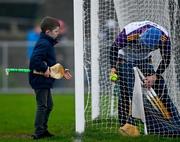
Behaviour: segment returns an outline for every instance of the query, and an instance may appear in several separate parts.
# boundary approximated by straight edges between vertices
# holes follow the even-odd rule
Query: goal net
[[[127,123],[132,124],[143,134],[159,134],[163,136],[173,136],[180,135],[180,119],[179,115],[180,107],[180,55],[179,57],[180,49],[180,14],[178,10],[178,2],[175,0],[83,0],[83,53],[84,59],[83,63],[84,65],[86,90],[85,94],[85,122],[86,128],[91,128],[102,129],[103,132],[118,132]],[[110,59],[112,59],[110,52],[112,45],[120,31],[128,24],[136,21],[151,21],[165,28],[170,36],[171,44],[170,63],[169,65],[162,74],[165,82],[164,86],[160,86],[152,89],[155,90],[155,96],[151,91],[149,95],[149,90],[141,84],[142,96],[142,100],[140,99],[134,101],[133,97],[134,91],[135,81],[137,78],[142,79],[141,75],[135,76],[135,72],[129,75],[131,71],[127,69],[117,73],[119,75],[118,80],[114,84],[110,81],[109,77],[111,69]],[[158,49],[151,52],[153,69],[156,71],[159,65],[162,60],[161,51]],[[138,118],[132,118],[132,112],[140,112],[131,108],[135,102],[135,107],[142,103],[144,112],[145,121]],[[123,83],[122,78],[127,78],[129,76],[135,79],[128,79],[130,85]],[[124,63],[124,59],[117,62],[117,68],[121,70],[122,62]],[[141,67],[141,71],[145,74],[142,70],[149,70],[145,67]],[[134,43],[130,47],[135,46]],[[131,85],[131,89],[127,88]]]

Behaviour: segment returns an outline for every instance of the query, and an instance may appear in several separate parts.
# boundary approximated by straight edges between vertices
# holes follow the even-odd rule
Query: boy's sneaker
[[[32,138],[35,140],[36,140],[40,139],[45,138],[44,134],[37,135],[35,134],[31,136],[33,137]]]
[[[45,131],[44,134],[45,137],[53,137],[54,135],[49,132],[50,131]]]
[[[43,134],[37,135],[36,134],[32,135],[32,138],[35,140],[45,138],[51,137],[55,136],[48,131],[45,131]]]

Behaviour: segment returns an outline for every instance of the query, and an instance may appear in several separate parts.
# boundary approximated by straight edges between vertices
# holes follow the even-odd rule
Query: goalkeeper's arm
[[[116,65],[117,65],[118,57],[118,52],[119,50],[127,45],[127,36],[124,28],[123,31],[120,32],[116,39],[113,43],[110,50],[110,63],[111,67],[110,80],[112,81],[116,81],[118,79]]]
[[[115,41],[111,47],[110,54],[110,61],[111,67],[114,71],[116,69],[116,65],[118,57],[118,45],[117,47]]]
[[[116,67],[118,56],[118,45],[117,47],[116,43],[115,41],[111,47],[110,54],[110,63],[111,65],[110,78],[111,81],[116,81],[115,76],[117,76],[116,71],[117,73]]]
[[[117,36],[115,41],[113,43],[110,50],[110,60],[111,68],[117,69],[116,68],[116,66],[118,58],[118,52],[119,50],[127,45],[127,36],[124,28],[123,31],[120,32],[118,36]]]
[[[157,77],[158,76],[162,74],[169,65],[170,64],[171,54],[171,46],[170,39],[169,39],[160,47],[160,51],[162,59],[160,63],[156,72]]]

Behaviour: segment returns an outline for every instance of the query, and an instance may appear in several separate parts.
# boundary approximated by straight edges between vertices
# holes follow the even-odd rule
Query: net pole
[[[114,110],[114,98],[115,100],[114,94],[115,82],[112,82],[111,89],[111,109],[110,113],[111,117],[115,115]]]
[[[91,84],[92,102],[92,120],[93,120],[99,116],[100,109],[99,106],[99,95],[100,91],[99,80],[99,42],[98,38],[99,30],[99,20],[98,13],[99,5],[98,0],[91,0],[91,78],[92,76]]]
[[[74,0],[74,46],[75,70],[75,115],[76,119],[75,121],[76,127],[75,125],[76,132],[80,134],[84,132],[85,126],[84,106],[84,79],[83,60],[83,0]]]

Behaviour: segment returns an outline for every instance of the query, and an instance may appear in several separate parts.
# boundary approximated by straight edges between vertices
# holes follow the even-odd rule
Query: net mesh
[[[179,128],[180,124],[178,110],[180,110],[179,84],[180,80],[180,63],[179,65],[180,60],[179,55],[180,51],[180,20],[178,8],[178,4],[176,0],[124,0],[98,0],[98,29],[99,59],[98,57],[99,65],[99,80],[98,85],[100,86],[99,99],[99,114],[97,118],[92,120],[91,113],[92,115],[92,105],[91,101],[92,97],[91,90],[91,81],[92,77],[91,72],[92,61],[91,56],[91,24],[92,20],[91,13],[91,9],[92,5],[90,0],[84,0],[84,14],[83,12],[84,20],[84,66],[86,77],[87,89],[85,113],[85,118],[87,127],[91,127],[101,129],[106,132],[118,132],[119,128],[124,126],[122,125],[127,122],[137,127],[140,133],[144,133],[144,125],[141,119],[137,119],[131,118],[132,110],[132,99],[134,82],[134,79],[129,79],[129,87],[126,83],[127,76],[134,78],[134,72],[128,68],[118,72],[118,75],[121,75],[120,79],[114,84],[110,81],[109,76],[111,68],[110,60],[111,56],[110,52],[112,45],[120,31],[122,31],[125,26],[130,23],[140,21],[152,21],[165,28],[170,35],[171,44],[170,63],[169,65],[162,74],[166,85],[163,86],[158,85],[154,90],[157,94],[166,94],[153,97],[156,98],[155,103],[160,101],[161,106],[153,106],[153,103],[149,100],[147,90],[146,88],[142,86],[143,98],[143,104],[145,112],[147,132],[153,134],[160,134],[164,136],[175,136],[180,134]],[[160,48],[151,52],[153,68],[156,71],[162,59]],[[147,62],[138,63],[141,67],[138,68],[144,73],[145,77],[147,72],[141,70],[148,70],[148,66],[143,66]],[[158,110],[163,107],[167,108],[168,113],[172,111],[170,118],[165,118],[165,109]],[[127,46],[137,46],[136,43],[131,43]],[[134,52],[126,50],[126,53],[134,54]],[[167,89],[161,89],[165,86],[167,86]],[[120,68],[121,64],[117,67]],[[132,95],[126,95],[131,93]],[[143,54],[145,56],[144,51]]]

